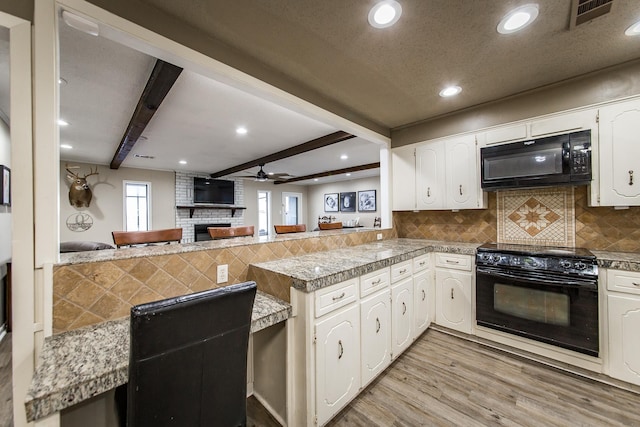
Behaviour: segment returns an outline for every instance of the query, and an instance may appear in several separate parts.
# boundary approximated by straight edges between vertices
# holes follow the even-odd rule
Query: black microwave
[[[483,190],[490,191],[517,188],[527,188],[549,186],[578,185],[589,184],[592,178],[591,155],[591,130],[577,132],[525,141],[481,148],[481,186]]]

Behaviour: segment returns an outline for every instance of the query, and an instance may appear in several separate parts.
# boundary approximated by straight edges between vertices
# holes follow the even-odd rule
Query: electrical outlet
[[[382,240],[383,236],[382,233],[377,233],[377,240]]]
[[[222,265],[218,265],[217,268],[217,282],[218,284],[227,282],[228,280],[228,266],[229,265],[226,264]]]

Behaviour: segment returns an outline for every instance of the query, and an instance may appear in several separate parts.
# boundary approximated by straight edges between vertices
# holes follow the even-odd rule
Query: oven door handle
[[[582,280],[558,276],[544,276],[536,272],[522,273],[512,271],[506,272],[491,268],[476,267],[476,273],[480,273],[497,277],[508,279],[515,279],[523,281],[532,282],[553,286],[574,287],[588,288],[589,289],[597,290],[597,280]]]

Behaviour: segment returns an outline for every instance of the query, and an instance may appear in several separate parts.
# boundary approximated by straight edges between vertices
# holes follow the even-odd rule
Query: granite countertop
[[[81,402],[127,382],[128,378],[129,346],[129,317],[59,334],[46,338],[38,365],[25,400],[25,407],[28,421],[36,420]],[[289,304],[258,290],[253,307],[251,331],[253,333],[291,318],[292,311]]]
[[[292,278],[292,287],[307,292],[312,292],[318,289],[356,277],[415,257],[430,252],[441,252],[474,255],[479,244],[475,243],[447,242],[416,239],[393,239],[324,252],[314,253],[296,257],[273,261],[251,264],[252,267],[274,272]]]
[[[624,252],[611,252],[607,251],[591,250],[591,252],[596,256],[599,268],[617,269],[629,271],[640,272],[640,253]]]
[[[360,227],[362,228],[352,228],[294,233],[276,235],[232,238],[188,243],[149,245],[149,246],[79,252],[60,253],[60,261],[55,265],[66,265],[136,258],[144,257],[176,254],[216,249],[222,249],[234,247],[312,238],[316,237],[382,230],[378,228]]]

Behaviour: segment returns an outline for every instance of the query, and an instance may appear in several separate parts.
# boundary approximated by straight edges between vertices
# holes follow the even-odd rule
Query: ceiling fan
[[[265,164],[259,164],[260,168],[258,172],[254,175],[248,175],[242,176],[248,178],[253,178],[259,182],[263,182],[267,181],[271,179],[280,180],[285,179],[288,177],[292,177],[292,175],[285,173],[266,173],[263,168]]]

